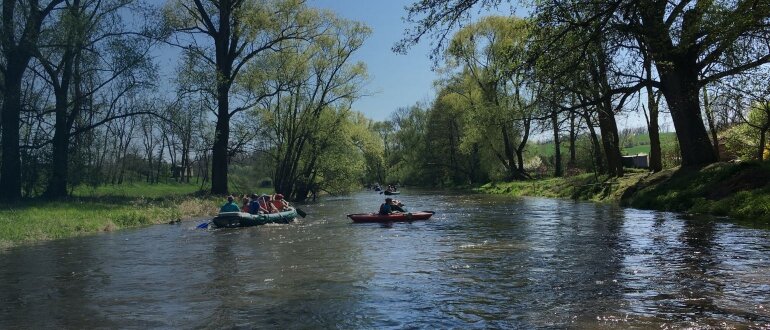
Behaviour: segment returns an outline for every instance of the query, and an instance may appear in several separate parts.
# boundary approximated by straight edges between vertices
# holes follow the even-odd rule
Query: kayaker
[[[227,197],[227,203],[223,205],[220,209],[220,212],[239,212],[240,210],[239,206],[235,203],[234,202],[234,197],[231,195]]]
[[[385,203],[381,204],[379,212],[379,214],[383,215],[387,215],[392,213],[395,212],[407,212],[401,207],[404,205],[399,202],[395,201],[391,198],[386,198]]]
[[[384,203],[382,203],[379,210],[379,214],[382,215],[387,215],[393,212],[391,205],[392,203],[392,198],[386,198]]]

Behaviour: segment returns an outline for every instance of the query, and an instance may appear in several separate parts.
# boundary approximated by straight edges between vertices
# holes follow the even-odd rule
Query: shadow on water
[[[157,226],[51,242],[37,246],[13,248],[0,254],[0,328],[559,328],[760,327],[770,325],[767,303],[770,299],[770,232],[716,221],[692,221],[675,214],[629,209],[571,201],[405,190],[399,197],[410,210],[436,210],[431,221],[381,224],[352,224],[344,214],[375,211],[384,196],[369,192],[328,199],[302,206],[309,216],[292,224],[233,229],[197,230],[197,222]]]

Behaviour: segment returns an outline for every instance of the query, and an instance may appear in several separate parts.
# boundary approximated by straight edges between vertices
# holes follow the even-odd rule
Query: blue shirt
[[[254,214],[255,214],[259,213],[260,207],[258,200],[252,200],[249,205],[249,213]]]
[[[233,202],[228,202],[221,207],[220,212],[239,212],[240,210],[239,206]]]

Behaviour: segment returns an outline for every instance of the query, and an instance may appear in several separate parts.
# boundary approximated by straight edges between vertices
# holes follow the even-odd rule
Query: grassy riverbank
[[[718,163],[699,169],[675,168],[652,174],[645,171],[633,171],[620,178],[610,178],[588,174],[566,178],[556,178],[523,182],[492,183],[482,186],[479,190],[486,193],[503,194],[518,196],[538,196],[610,202],[637,208],[726,216],[741,220],[751,220],[770,224],[770,162],[746,162],[737,164],[727,163]]]
[[[213,215],[223,200],[218,196],[209,196],[198,192],[199,185],[183,184],[147,184],[139,183],[90,188],[80,187],[75,190],[71,198],[59,201],[49,201],[38,199],[29,199],[13,204],[0,204],[0,248],[47,240],[84,235],[93,233],[169,222]]]

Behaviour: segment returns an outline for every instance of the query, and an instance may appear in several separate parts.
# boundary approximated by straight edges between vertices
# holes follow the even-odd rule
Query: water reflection
[[[770,325],[767,303],[770,299],[770,234],[765,230],[751,229],[721,222],[684,219],[675,214],[634,210],[572,201],[530,198],[522,199],[453,193],[405,191],[401,198],[411,210],[436,210],[433,221],[387,225],[350,223],[343,214],[376,209],[383,196],[372,193],[325,199],[320,203],[303,207],[311,216],[292,225],[272,225],[234,230],[195,230],[196,223],[157,226],[11,249],[0,254],[0,328],[113,328],[136,327],[189,328],[441,328],[758,327]]]

